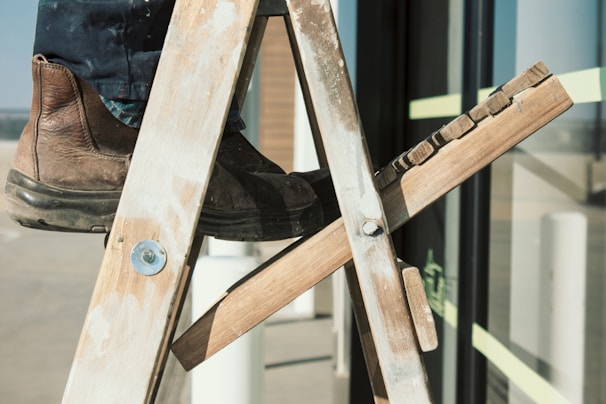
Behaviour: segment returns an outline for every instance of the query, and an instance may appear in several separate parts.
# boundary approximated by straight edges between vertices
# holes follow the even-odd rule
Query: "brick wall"
[[[292,171],[293,163],[294,96],[295,82],[295,69],[287,33],[282,18],[275,17],[269,19],[260,54],[259,64],[260,62],[259,150],[288,172]]]

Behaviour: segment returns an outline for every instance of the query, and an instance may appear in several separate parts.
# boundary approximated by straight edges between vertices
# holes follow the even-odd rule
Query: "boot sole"
[[[66,190],[45,185],[15,170],[9,170],[5,189],[8,214],[10,218],[23,226],[36,229],[66,232],[99,233],[108,233],[111,229],[122,191],[78,191]],[[317,200],[309,205],[284,212],[253,210],[230,212],[217,211],[203,207],[197,230],[201,234],[227,240],[246,241],[272,241],[307,235],[319,230],[324,224],[321,204]]]

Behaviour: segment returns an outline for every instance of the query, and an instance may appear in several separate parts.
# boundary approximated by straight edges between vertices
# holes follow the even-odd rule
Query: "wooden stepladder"
[[[570,99],[555,77],[548,75],[542,64],[535,66],[473,110],[461,116],[400,157],[375,176],[370,163],[356,104],[328,0],[177,0],[136,148],[66,387],[63,403],[153,403],[170,347],[186,369],[196,366],[340,267],[345,266],[376,402],[431,402],[420,349],[432,349],[436,342],[427,305],[419,291],[420,277],[396,258],[389,233],[454,187],[570,107]],[[173,335],[196,258],[202,242],[196,227],[232,95],[242,102],[269,15],[284,16],[320,157],[330,168],[342,216],[317,234],[293,244],[228,290],[220,300],[173,345]]]

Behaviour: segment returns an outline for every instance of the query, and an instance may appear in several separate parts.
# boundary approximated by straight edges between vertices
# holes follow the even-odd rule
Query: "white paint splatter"
[[[231,2],[227,1],[222,1],[224,2],[219,2],[216,6],[216,8],[211,20],[208,22],[209,28],[217,34],[221,34],[222,32],[226,31],[229,26],[235,21],[238,16],[235,5]]]
[[[364,217],[368,219],[379,220],[382,218],[382,214],[380,206],[378,202],[378,197],[374,191],[374,188],[371,186],[370,188],[366,187],[359,206],[360,211]]]
[[[102,306],[98,306],[90,312],[88,320],[88,334],[93,344],[95,357],[102,357],[106,352],[106,343],[109,339],[110,335],[110,324],[105,317],[103,308]]]
[[[311,3],[313,5],[318,6],[323,6],[323,7],[325,11],[329,11],[330,9],[330,2],[326,0],[312,0]]]

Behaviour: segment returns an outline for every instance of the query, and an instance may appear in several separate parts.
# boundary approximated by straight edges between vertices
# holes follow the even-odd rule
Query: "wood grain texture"
[[[423,280],[419,272],[418,268],[401,263],[403,277],[406,293],[406,297],[412,316],[414,326],[420,347],[423,352],[428,352],[434,350],[438,347],[438,337],[434,317],[428,302],[424,286]]]
[[[247,277],[228,290],[222,298],[174,343],[173,352],[185,367],[190,369],[214,354],[352,259],[352,255],[344,228],[343,219],[340,218],[316,234],[293,245],[258,268]],[[552,76],[534,88],[530,89],[517,97],[515,102],[497,115],[489,118],[465,136],[449,143],[425,163],[409,171],[381,192],[384,206],[390,229],[395,230],[439,198],[565,111],[572,105],[572,101],[556,77]],[[264,288],[268,285],[274,285],[270,290]]]
[[[250,84],[263,38],[268,22],[268,17],[264,16],[256,16],[251,32],[245,54],[242,64],[242,68],[236,85],[235,94],[236,101],[241,110],[242,109]]]
[[[384,190],[384,205],[391,223],[403,223],[460,183],[513,147],[572,106],[572,101],[556,76],[550,76],[539,85],[527,90],[516,97],[511,105],[497,115],[486,118],[465,136],[448,144],[421,166],[417,166],[406,172],[399,183],[393,183]]]
[[[429,402],[427,380],[404,295],[402,281],[381,201],[374,180],[374,173],[361,126],[355,98],[347,70],[329,0],[286,0],[314,108],[350,246],[374,346],[389,400],[393,403],[403,402],[404,398],[409,402]]]
[[[321,167],[327,167],[328,163],[317,119],[317,117],[311,97],[306,73],[302,63],[300,52],[298,51],[299,47],[290,15],[283,16],[292,51],[300,87],[306,110],[310,128],[312,135],[318,161]]]
[[[186,263],[190,253],[203,198],[242,60],[248,33],[254,17],[257,2],[246,0],[237,1],[219,0],[179,0],[176,4],[130,169],[70,373],[63,399],[63,403],[145,403],[153,400],[190,270]],[[139,275],[130,265],[129,254],[134,245],[147,238],[159,242],[167,252],[167,264],[163,271],[154,276]]]
[[[421,164],[437,150],[450,142],[463,136],[483,120],[492,115],[496,115],[511,103],[515,95],[537,84],[547,76],[548,70],[542,61],[537,63],[515,77],[507,83],[499,87],[484,100],[470,110],[456,118],[431,135],[422,142],[399,156],[378,172],[377,177],[377,184],[381,190],[392,182],[401,174],[413,167]],[[431,146],[433,150],[429,149],[427,145]]]
[[[348,285],[352,306],[363,351],[365,362],[371,385],[375,404],[388,404],[389,400],[387,393],[380,366],[365,308],[359,281],[357,277],[357,273],[352,260],[344,265],[345,273]]]
[[[482,120],[491,115],[495,115],[510,104],[510,98],[507,97],[503,91],[499,90],[492,94],[485,100],[480,103],[469,111],[469,116],[473,121],[478,122]]]

